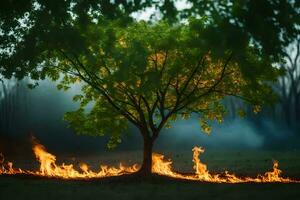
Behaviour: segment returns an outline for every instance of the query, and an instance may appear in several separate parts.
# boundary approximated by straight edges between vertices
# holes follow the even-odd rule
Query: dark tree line
[[[27,84],[25,84],[25,81],[18,82],[15,80],[1,80],[1,84],[0,97],[0,134],[7,133],[11,133],[16,131],[20,125],[26,121],[26,114],[28,110],[27,93]]]
[[[297,125],[300,121],[300,58],[299,60],[300,52],[300,40],[299,38],[294,42],[286,49],[285,62],[281,64],[281,67],[285,69],[286,73],[285,75],[280,77],[278,82],[275,86],[280,98],[279,104],[273,109],[277,109],[277,115],[285,120],[288,125]]]

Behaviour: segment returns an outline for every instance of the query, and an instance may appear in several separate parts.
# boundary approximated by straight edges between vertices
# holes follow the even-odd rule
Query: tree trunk
[[[295,96],[295,121],[294,121],[296,126],[299,126],[298,121],[299,123],[300,117],[300,93],[297,93]]]
[[[286,125],[289,126],[291,125],[291,111],[290,107],[291,105],[290,100],[285,100],[283,103],[282,109],[282,113],[284,114]]]
[[[152,171],[152,158],[153,142],[154,142],[152,138],[151,137],[147,135],[148,136],[143,135],[144,139],[143,156],[143,162],[141,167],[138,173],[139,173],[143,176],[147,176],[151,175]]]

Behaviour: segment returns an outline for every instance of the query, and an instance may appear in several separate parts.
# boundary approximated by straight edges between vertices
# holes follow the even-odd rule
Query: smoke
[[[72,129],[68,128],[68,123],[63,121],[63,116],[65,112],[77,109],[79,104],[72,102],[73,95],[80,93],[80,85],[76,85],[66,92],[57,90],[55,83],[46,80],[40,82],[38,87],[34,89],[23,87],[15,91],[25,93],[26,99],[21,95],[17,105],[12,106],[17,117],[12,123],[14,127],[12,130],[0,130],[0,145],[6,143],[4,139],[10,137],[9,141],[19,141],[14,145],[5,145],[11,148],[18,148],[23,141],[30,144],[29,135],[32,134],[36,137],[46,146],[53,151],[74,152],[101,152],[106,150],[107,137],[96,137],[76,135]],[[212,129],[212,133],[208,135],[201,132],[200,126],[196,117],[192,117],[189,121],[178,120],[171,129],[167,129],[162,132],[155,145],[155,148],[172,149],[185,149],[189,150],[194,146],[203,146],[207,148],[222,149],[251,149],[264,148],[267,146],[282,147],[283,140],[287,145],[291,147],[291,134],[289,129],[281,129],[269,119],[261,119],[256,122],[246,119],[237,118],[233,119],[226,119],[223,124],[214,123]],[[122,139],[122,143],[118,146],[116,150],[133,149],[142,149],[142,138],[136,129],[131,126],[125,133]],[[294,143],[293,148],[299,148],[299,140],[292,139]],[[27,107],[27,109],[18,109],[16,108]]]
[[[209,135],[202,132],[197,118],[193,118],[187,121],[182,120],[175,123],[171,129],[167,130],[163,133],[163,137],[160,145],[164,146],[164,148],[177,148],[190,149],[194,146],[203,146],[211,148],[220,149],[243,148],[253,149],[254,148],[261,148],[264,143],[264,138],[256,129],[250,122],[245,119],[224,120],[226,121],[221,124],[217,123],[213,123],[212,127],[212,131]],[[163,140],[168,140],[168,138],[172,138],[166,147]]]

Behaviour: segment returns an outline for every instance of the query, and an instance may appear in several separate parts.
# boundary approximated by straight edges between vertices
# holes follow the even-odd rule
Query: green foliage
[[[103,100],[99,100],[94,103],[93,108],[89,111],[85,111],[83,107],[80,107],[78,110],[66,113],[64,119],[69,121],[69,125],[75,129],[76,133],[80,134],[96,136],[100,136],[109,135],[110,139],[108,143],[108,148],[113,148],[117,144],[121,142],[121,133],[127,129],[128,125],[127,121],[118,113],[114,111],[115,110]],[[78,100],[85,97],[81,96],[78,96],[78,95],[73,98]]]
[[[222,57],[212,54],[208,49],[206,53],[201,46],[206,42],[198,28],[205,31],[205,20],[190,19],[190,24],[173,26],[165,22],[150,24],[142,21],[131,24],[125,28],[121,25],[119,21],[109,22],[96,26],[88,26],[85,33],[87,48],[84,53],[78,54],[64,50],[54,52],[57,68],[50,68],[49,76],[57,79],[57,73],[61,71],[65,72],[58,85],[59,89],[68,89],[70,85],[79,81],[83,82],[82,94],[74,96],[74,100],[81,103],[79,110],[67,113],[65,118],[78,133],[96,135],[111,134],[111,142],[107,145],[111,147],[120,141],[120,134],[126,128],[128,120],[140,129],[145,129],[150,136],[155,132],[159,132],[163,127],[170,128],[172,121],[176,121],[179,115],[184,119],[188,119],[191,113],[199,114],[201,127],[204,132],[211,133],[209,122],[215,120],[221,123],[226,110],[221,104],[221,100],[229,94],[243,99],[247,102],[258,106],[269,101],[272,93],[271,88],[263,81],[271,78],[261,71],[256,72],[256,79],[249,79],[230,52],[224,53]],[[90,103],[94,104],[90,110],[85,108]],[[255,59],[255,55],[251,54],[248,59]],[[270,68],[269,74],[278,69]],[[256,59],[258,65],[260,59]]]
[[[104,2],[92,1],[84,2],[62,1],[40,2],[34,6],[30,0],[13,8],[11,1],[7,2],[6,7],[1,9],[0,20],[1,32],[0,37],[2,50],[0,59],[1,73],[6,79],[14,76],[20,79],[28,75],[34,80],[49,78],[54,81],[60,81],[56,88],[67,91],[71,85],[81,84],[81,93],[72,98],[81,104],[78,110],[66,113],[65,118],[78,133],[99,136],[109,134],[111,139],[107,146],[112,147],[119,142],[122,131],[127,128],[128,121],[137,127],[145,137],[155,139],[163,127],[169,127],[177,118],[188,119],[193,112],[199,116],[202,130],[209,134],[211,130],[209,123],[212,119],[222,123],[226,110],[220,103],[225,96],[235,96],[254,106],[253,112],[259,112],[261,105],[277,100],[269,84],[283,72],[272,65],[281,59],[282,49],[299,33],[295,25],[299,24],[299,18],[295,18],[297,11],[291,6],[293,3],[285,1],[281,3],[268,1],[257,2],[249,1],[206,1],[190,0],[192,7],[179,13],[174,6],[174,2],[167,0],[158,5],[165,20],[153,23],[131,21],[130,13],[146,8],[151,1],[128,1]],[[183,18],[189,17],[186,24],[176,23],[179,16]],[[284,11],[290,13],[290,19],[285,15],[275,14]],[[28,18],[23,16],[28,12]],[[300,8],[295,3],[295,8]],[[13,29],[13,34],[8,33]],[[21,24],[20,19],[24,20]]]
[[[183,18],[191,16],[208,16],[210,22],[206,33],[208,43],[212,46],[209,46],[222,53],[222,50],[229,48],[239,53],[242,62],[244,59],[245,50],[251,46],[259,56],[267,62],[281,61],[285,49],[299,34],[299,30],[300,20],[299,16],[300,12],[300,5],[299,1],[282,0],[278,1],[267,0],[263,1],[235,0],[218,1],[208,0],[187,0],[194,5],[190,8],[185,10],[183,14],[181,15]],[[258,69],[266,69],[260,66],[257,66]]]
[[[44,62],[51,56],[53,50],[63,49],[69,51],[76,51],[76,53],[83,53],[87,45],[85,34],[86,28],[96,24],[104,19],[114,20],[119,19],[125,25],[132,21],[131,14],[136,11],[142,10],[150,5],[150,1],[131,0],[121,1],[110,1],[94,0],[84,1],[64,0],[38,1],[24,0],[20,1],[14,0],[2,0],[0,10],[0,66],[6,69],[0,73],[6,78],[10,78],[14,76],[19,79],[28,76],[36,80],[45,78],[45,72],[48,71],[49,64]]]
[[[199,121],[201,128],[204,133],[209,134],[211,133],[211,127],[206,120],[202,119],[199,120]]]
[[[241,118],[244,118],[246,115],[246,111],[243,109],[239,109],[238,108],[237,113]]]

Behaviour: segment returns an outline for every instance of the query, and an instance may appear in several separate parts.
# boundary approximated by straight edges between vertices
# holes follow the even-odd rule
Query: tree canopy
[[[181,14],[182,18],[190,16],[206,16],[209,20],[209,27],[206,39],[212,41],[213,46],[221,51],[229,47],[238,50],[250,44],[258,50],[263,58],[263,59],[277,62],[281,60],[286,47],[300,34],[299,30],[300,20],[299,16],[300,12],[300,5],[299,1],[281,0],[283,1],[268,0],[264,1],[238,0],[215,1],[209,0],[188,0],[188,2],[192,4],[191,8],[184,10]]]
[[[186,120],[193,113],[201,114],[201,127],[207,132],[211,132],[207,120],[217,120],[221,122],[225,111],[220,101],[227,95],[235,96],[257,106],[270,100],[272,96],[271,90],[266,82],[275,80],[278,70],[270,65],[265,67],[269,70],[256,70],[255,79],[248,75],[247,66],[241,67],[238,63],[232,51],[223,52],[223,57],[213,57],[211,52],[200,45],[206,41],[198,30],[205,29],[205,23],[201,20],[192,19],[188,25],[182,25],[172,26],[165,22],[154,24],[149,24],[145,22],[136,22],[125,28],[119,26],[117,21],[103,25],[86,27],[89,30],[85,32],[87,49],[83,52],[67,49],[59,49],[47,53],[47,59],[44,58],[43,68],[48,76],[54,80],[60,79],[60,72],[64,73],[59,85],[59,89],[68,89],[71,85],[81,81],[85,83],[82,88],[83,93],[75,96],[74,100],[82,102],[79,110],[67,113],[66,118],[80,133],[102,135],[110,132],[114,141],[120,141],[120,133],[127,125],[128,120],[143,132],[154,138],[166,124],[180,116]],[[250,51],[248,59],[255,64],[261,62]],[[95,102],[91,112],[86,112],[85,106],[90,102]]]
[[[180,11],[175,5],[175,1],[169,0],[158,2],[149,0],[145,1],[138,0],[120,1],[105,1],[99,0],[79,1],[73,0],[59,1],[26,0],[21,2],[9,0],[4,0],[0,9],[0,49],[0,66],[2,66],[2,73],[7,79],[14,75],[20,79],[31,74],[33,79],[45,78],[39,75],[37,67],[39,63],[43,61],[42,54],[50,49],[66,48],[82,50],[86,47],[84,33],[85,27],[106,19],[113,20],[117,19],[123,21],[123,25],[132,21],[131,14],[152,6],[156,7],[161,13],[163,19],[176,24],[180,20],[189,18],[189,16],[207,18],[206,29],[201,31],[202,37],[206,38],[202,47],[210,50],[213,54],[222,56],[224,51],[229,50],[234,51],[235,57],[239,57],[239,62],[245,65],[252,64],[247,61],[249,44],[253,52],[264,60],[264,65],[280,61],[285,53],[285,49],[299,34],[299,20],[300,5],[298,1],[274,1],[270,0],[257,2],[253,1],[238,1],[228,0],[224,1],[198,0],[188,0],[189,8]],[[263,66],[252,65],[253,67],[249,72],[263,69]]]
[[[6,0],[1,2],[0,15],[0,65],[2,68],[1,74],[6,78],[14,76],[20,79],[26,76],[31,76],[31,78],[36,80],[45,78],[44,74],[39,73],[39,64],[44,61],[45,52],[62,48],[76,49],[77,51],[81,51],[86,48],[85,33],[85,28],[93,24],[96,24],[104,18],[109,20],[120,19],[125,24],[133,20],[129,15],[136,11],[141,10],[149,5],[149,1],[133,0],[135,1],[122,1],[90,0],[86,1],[68,0],[65,1],[57,0],[46,1],[40,0],[35,1],[31,0],[18,1],[12,0]]]

